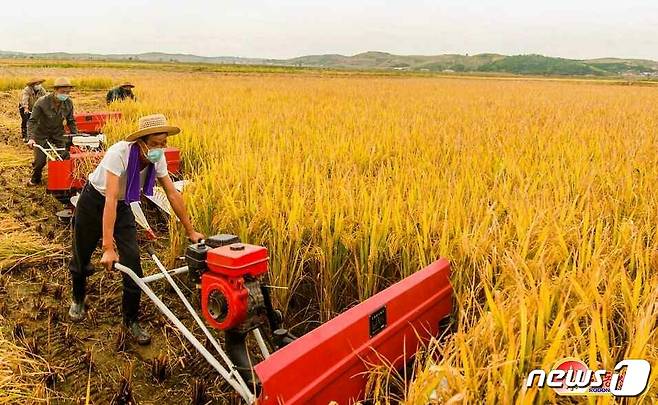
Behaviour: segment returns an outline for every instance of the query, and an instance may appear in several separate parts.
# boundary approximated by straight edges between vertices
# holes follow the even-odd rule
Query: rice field
[[[290,318],[321,322],[443,256],[451,260],[455,304],[455,334],[441,342],[433,342],[415,366],[416,377],[406,386],[390,372],[372,373],[371,396],[381,403],[552,403],[564,401],[550,389],[524,389],[525,377],[535,368],[549,369],[563,357],[580,357],[591,369],[610,368],[625,357],[657,361],[658,235],[658,89],[596,82],[317,74],[236,74],[130,71],[139,101],[112,105],[125,115],[105,129],[112,142],[133,131],[139,116],[161,112],[184,131],[168,141],[182,150],[185,176],[193,181],[183,194],[196,226],[205,234],[236,233],[245,241],[269,247],[277,303]],[[187,242],[179,225],[170,223],[170,260],[181,255]],[[655,371],[639,402],[655,402]],[[609,403],[610,398],[591,398],[590,403]]]
[[[170,142],[183,150],[185,169],[195,180],[184,196],[202,232],[233,231],[246,240],[268,246],[272,255],[274,282],[280,287],[277,299],[285,309],[303,285],[312,285],[321,321],[444,255],[452,261],[456,303],[457,332],[440,351],[442,360],[426,362],[409,392],[416,396],[426,380],[433,381],[440,402],[455,398],[476,402],[555,401],[553,390],[525,390],[522,383],[530,370],[539,367],[549,369],[556,360],[568,356],[581,358],[592,368],[611,368],[624,357],[656,359],[658,212],[656,208],[658,172],[658,93],[655,88],[611,86],[597,83],[410,78],[288,76],[171,77],[144,77],[140,82],[141,102],[121,104],[126,119],[109,130],[115,139],[129,131],[142,113],[163,112],[184,131]],[[172,227],[172,256],[179,255],[185,242],[179,229]],[[423,403],[427,397],[409,397],[410,402]],[[644,398],[657,398],[654,388]]]
[[[105,77],[97,77],[86,77],[76,78],[72,80],[72,84],[78,89],[87,90],[98,90],[111,88],[114,84],[111,78]],[[0,78],[0,91],[22,90],[27,82],[33,77],[39,78],[39,75],[30,77],[24,76],[9,76]],[[46,89],[51,89],[54,82],[54,78],[48,78],[44,76],[40,78],[43,78],[47,80],[42,84]]]

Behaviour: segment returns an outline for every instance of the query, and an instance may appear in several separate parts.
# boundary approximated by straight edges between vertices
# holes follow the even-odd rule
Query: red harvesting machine
[[[70,199],[73,195],[81,190],[86,182],[89,161],[95,162],[100,161],[104,153],[104,144],[105,138],[102,132],[104,125],[109,121],[121,118],[121,112],[95,112],[93,113],[79,113],[74,115],[79,134],[71,136],[71,144],[68,154],[62,149],[53,148],[49,149],[42,149],[48,158],[48,171],[46,191],[66,205],[68,205]],[[174,175],[180,174],[180,151],[176,148],[165,148],[165,155],[170,173]],[[70,132],[67,126],[66,131]]]
[[[103,127],[107,121],[120,119],[122,115],[121,112],[95,112],[91,113],[78,113],[73,116],[75,120],[78,132],[93,135],[102,133]],[[66,133],[70,133],[68,126],[65,127]]]
[[[161,273],[141,278],[127,267],[117,264],[117,268],[131,277],[156,305],[247,403],[270,404],[326,404],[333,401],[339,404],[349,404],[364,399],[368,371],[372,366],[385,365],[401,370],[413,357],[419,346],[446,332],[452,308],[452,292],[449,261],[441,259],[360,303],[298,338],[282,327],[283,319],[281,312],[273,308],[267,278],[269,257],[265,247],[241,243],[237,236],[221,234],[189,246],[186,251],[187,266],[171,270],[166,270],[151,250],[150,254]],[[148,283],[165,277],[184,303],[222,360],[223,364],[195,337],[151,290]],[[191,281],[201,289],[201,314],[205,322],[197,315],[171,276],[179,273],[189,273]],[[253,333],[262,359],[258,364],[251,359],[246,342],[249,333]],[[206,325],[224,332],[224,349],[219,345]]]

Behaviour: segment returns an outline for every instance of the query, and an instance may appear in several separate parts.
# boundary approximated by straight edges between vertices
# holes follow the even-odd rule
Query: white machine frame
[[[189,271],[188,266],[167,270],[151,249],[149,247],[148,252],[151,258],[161,272],[145,277],[138,277],[133,270],[119,263],[115,263],[114,267],[131,278],[157,307],[174,325],[205,359],[240,395],[246,403],[251,404],[255,403],[256,397],[254,393],[255,387],[248,387],[235,365],[226,354],[171,276],[185,273]],[[160,299],[147,284],[164,278],[170,284],[186,308],[225,364],[223,365],[192,333],[180,320]],[[253,332],[260,351],[265,359],[270,353],[259,330],[254,328]]]

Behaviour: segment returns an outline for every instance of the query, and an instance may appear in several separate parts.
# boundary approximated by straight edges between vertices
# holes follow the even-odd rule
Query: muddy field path
[[[29,390],[29,397],[18,400],[0,397],[0,403],[65,403],[124,404],[239,403],[238,398],[218,379],[217,375],[166,321],[143,295],[140,319],[152,334],[152,345],[141,347],[127,339],[121,324],[121,279],[119,274],[99,270],[97,254],[92,262],[98,270],[88,281],[86,305],[88,309],[86,320],[78,324],[70,323],[67,313],[71,295],[68,268],[71,235],[70,224],[61,223],[54,214],[63,206],[45,191],[45,186],[27,187],[25,183],[29,175],[32,152],[21,142],[17,107],[18,91],[0,93],[0,219],[2,223],[0,255],[0,344],[19,346],[23,355],[39,363],[39,373],[27,375],[18,366],[12,369],[12,379],[0,386],[0,394],[12,388],[11,383]],[[78,111],[104,110],[104,92],[76,92],[74,99]],[[180,314],[184,313],[166,287],[160,283],[155,291]],[[151,273],[155,270],[142,249],[145,272]],[[191,325],[189,317],[183,317],[185,324]]]

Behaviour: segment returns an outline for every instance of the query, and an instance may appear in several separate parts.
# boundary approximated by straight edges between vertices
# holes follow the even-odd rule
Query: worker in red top
[[[166,146],[168,137],[178,134],[180,129],[174,126],[169,126],[164,115],[156,114],[140,118],[138,130],[110,147],[97,167],[89,176],[86,184],[78,199],[75,212],[72,257],[70,264],[73,300],[68,313],[72,321],[81,321],[85,315],[85,294],[86,278],[94,271],[89,261],[101,238],[103,251],[101,263],[107,270],[113,269],[114,263],[118,262],[132,269],[139,277],[143,276],[136,234],[136,221],[129,204],[140,200],[141,192],[151,196],[156,178],[164,190],[173,210],[183,225],[189,239],[196,243],[205,237],[193,229],[182,198],[169,176],[163,150]],[[122,310],[124,324],[129,334],[141,345],[150,344],[150,335],[138,324],[138,314],[141,290],[129,276],[123,273],[123,289]]]

